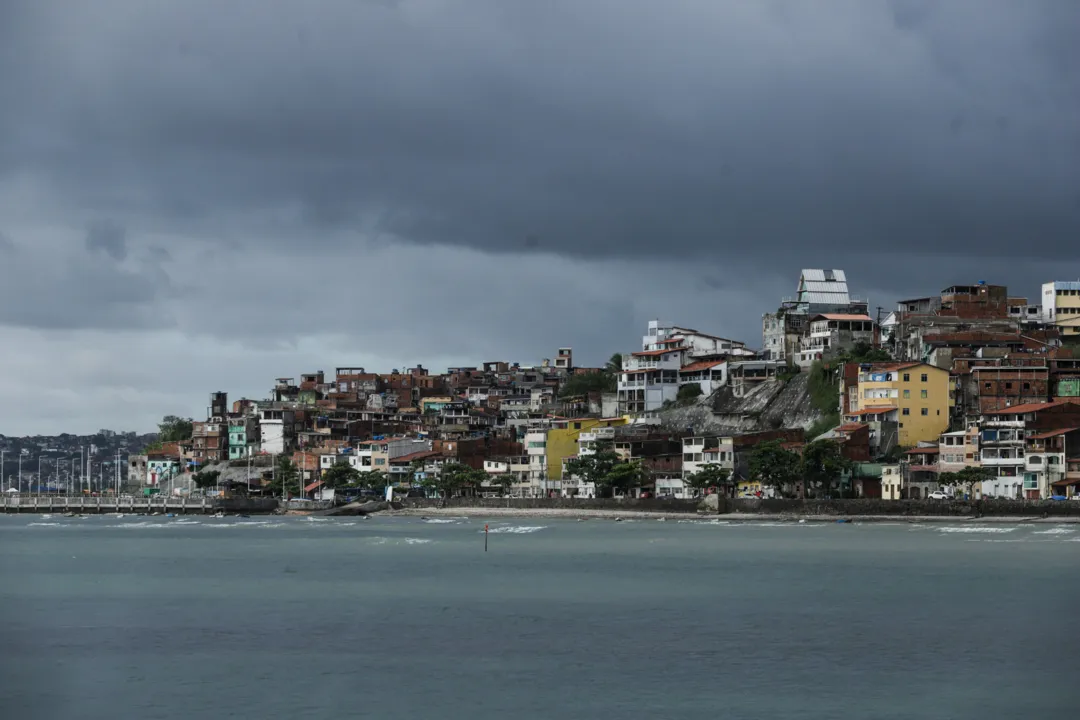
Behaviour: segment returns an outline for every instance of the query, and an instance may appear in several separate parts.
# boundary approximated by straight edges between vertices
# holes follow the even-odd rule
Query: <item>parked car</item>
[[[928,499],[937,500],[949,500],[953,499],[952,495],[942,490],[938,490],[929,494],[927,497]]]

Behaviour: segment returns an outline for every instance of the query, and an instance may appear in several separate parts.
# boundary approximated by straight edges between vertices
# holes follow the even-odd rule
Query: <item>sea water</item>
[[[478,518],[433,523],[417,518],[70,518],[0,515],[0,718],[407,718],[548,720],[586,718],[976,719],[1077,717],[1075,609],[1080,601],[1080,533],[1065,525],[735,523]]]

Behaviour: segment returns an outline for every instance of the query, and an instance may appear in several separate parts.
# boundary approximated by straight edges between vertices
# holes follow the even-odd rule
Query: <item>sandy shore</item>
[[[497,517],[538,518],[652,519],[679,520],[717,520],[737,522],[835,522],[841,518],[856,522],[909,522],[986,523],[1048,523],[1053,524],[1080,523],[1080,517],[1052,517],[1048,518],[989,516],[978,518],[963,516],[915,516],[895,515],[851,516],[829,515],[786,515],[730,513],[720,515],[713,513],[648,512],[644,511],[625,510],[484,508],[452,507],[448,508],[429,508],[407,509],[377,513],[381,516],[490,518]]]

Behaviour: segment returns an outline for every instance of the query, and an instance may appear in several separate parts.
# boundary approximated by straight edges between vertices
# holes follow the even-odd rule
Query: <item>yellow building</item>
[[[1042,304],[1044,319],[1056,325],[1060,330],[1062,339],[1080,338],[1080,281],[1057,281],[1042,285]]]
[[[948,426],[952,401],[949,371],[920,362],[916,363],[876,363],[859,371],[857,393],[845,418],[854,421],[864,420],[869,416],[887,420],[895,420],[898,424],[898,444],[903,447],[913,447],[919,442],[936,442]]]
[[[583,432],[588,432],[597,428],[622,426],[628,424],[631,419],[627,416],[612,418],[577,418],[557,421],[555,426],[548,430],[546,444],[546,462],[548,478],[552,480],[562,480],[563,461],[578,454],[579,435]]]

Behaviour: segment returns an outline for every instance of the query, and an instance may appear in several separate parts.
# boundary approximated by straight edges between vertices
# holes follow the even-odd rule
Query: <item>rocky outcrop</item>
[[[810,427],[822,415],[812,404],[808,390],[808,374],[802,373],[788,380],[771,380],[763,382],[742,397],[736,397],[728,387],[720,388],[710,396],[689,407],[672,408],[659,413],[662,425],[672,430],[692,429],[694,433],[739,434],[783,428]]]
[[[394,509],[392,503],[385,501],[359,501],[321,511],[313,512],[312,515],[329,516],[363,516],[378,512]]]

